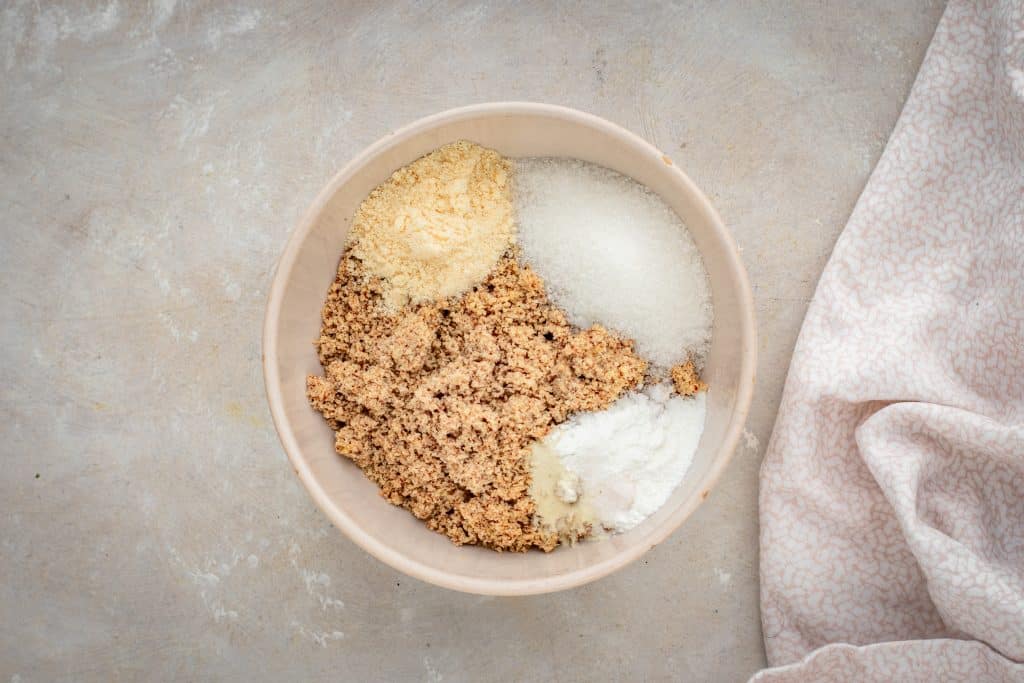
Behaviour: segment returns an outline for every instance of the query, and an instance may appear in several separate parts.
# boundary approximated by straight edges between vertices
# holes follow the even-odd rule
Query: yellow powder
[[[460,294],[483,280],[514,241],[510,180],[511,164],[496,152],[467,141],[460,141],[446,145],[398,170],[367,197],[358,210],[352,228],[352,254],[360,260],[368,274],[384,278],[384,305],[395,311],[407,304],[435,300]]]
[[[535,503],[534,522],[542,532],[557,534],[560,540],[572,543],[600,530],[596,522],[597,516],[589,502],[589,498],[582,489],[579,478],[565,468],[555,450],[540,442],[534,442],[531,447],[531,481],[528,493]]]

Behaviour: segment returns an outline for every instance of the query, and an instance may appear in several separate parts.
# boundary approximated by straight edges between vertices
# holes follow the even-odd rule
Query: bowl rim
[[[592,114],[560,105],[522,101],[497,101],[452,108],[417,120],[383,136],[357,154],[331,178],[296,224],[276,265],[268,294],[262,336],[262,361],[265,389],[273,423],[292,467],[318,507],[330,521],[366,552],[393,568],[415,578],[452,590],[483,595],[529,595],[565,590],[597,580],[629,564],[673,534],[708,496],[734,455],[750,409],[754,389],[757,355],[756,328],[752,290],[736,244],[711,202],[692,180],[662,152],[632,131]],[[423,564],[416,559],[384,545],[354,522],[351,517],[328,496],[306,461],[285,411],[281,378],[277,370],[277,341],[283,295],[300,250],[330,198],[359,168],[382,151],[406,139],[437,126],[482,115],[531,114],[577,122],[605,131],[665,161],[710,217],[716,236],[726,246],[727,264],[739,286],[737,297],[742,338],[746,340],[740,351],[740,380],[733,414],[700,495],[695,496],[652,532],[653,541],[627,548],[598,563],[550,577],[515,579],[492,579],[450,574]]]

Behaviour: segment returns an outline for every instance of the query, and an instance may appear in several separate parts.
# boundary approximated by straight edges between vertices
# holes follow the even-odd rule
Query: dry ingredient
[[[602,412],[582,413],[555,428],[541,441],[540,448],[554,450],[565,469],[577,477],[580,487],[577,505],[588,511],[589,520],[597,520],[609,531],[622,532],[630,529],[660,508],[682,480],[694,456],[703,428],[705,413],[706,393],[699,393],[691,397],[673,396],[671,384],[664,382],[647,387],[643,392],[630,392]]]
[[[344,256],[322,311],[323,325],[317,347],[325,375],[307,378],[308,399],[336,431],[336,450],[359,466],[390,502],[402,506],[458,544],[475,543],[501,550],[553,549],[559,540],[558,529],[535,525],[535,502],[528,494],[530,444],[577,411],[602,411],[625,392],[641,385],[648,365],[632,351],[632,344],[597,326],[575,333],[560,310],[548,303],[542,279],[518,263],[514,253],[504,256],[483,282],[459,297],[433,301],[391,312],[381,305],[387,282],[369,275],[353,249]]]
[[[553,549],[557,544],[629,529],[662,506],[687,471],[703,429],[706,386],[696,372],[710,335],[711,310],[703,264],[684,226],[666,205],[642,185],[605,169],[573,160],[532,159],[518,162],[514,196],[525,254],[540,274],[525,266],[515,245],[511,163],[492,151],[463,140],[440,148],[395,173],[363,201],[322,312],[322,334],[316,344],[325,375],[307,377],[308,399],[336,432],[335,449],[360,467],[390,502],[404,507],[457,544],[480,544],[499,550]],[[542,275],[550,284],[552,297],[567,313],[549,302]],[[635,343],[606,328],[637,338]]]
[[[672,368],[670,375],[676,392],[682,396],[691,396],[699,392],[706,391],[709,386],[701,380],[696,370],[694,362],[690,359],[686,363],[678,365]]]
[[[525,258],[544,279],[551,299],[565,311],[571,323],[584,327],[599,323],[635,340],[638,353],[663,370],[685,362],[690,356],[700,360],[709,342],[712,313],[707,278],[699,252],[681,220],[658,196],[636,181],[602,167],[572,159],[536,158],[517,160],[514,197],[519,239]]]
[[[535,522],[543,531],[555,533],[561,541],[572,543],[591,535],[595,528],[601,529],[595,512],[586,500],[581,500],[582,483],[578,475],[566,469],[556,452],[542,442],[535,442],[531,448],[531,481],[529,493],[535,504]]]
[[[353,252],[369,274],[381,277],[385,304],[394,311],[408,303],[419,303],[460,294],[483,279],[514,241],[509,162],[493,151],[465,140],[446,145],[398,170],[367,197],[357,211],[352,228]]]

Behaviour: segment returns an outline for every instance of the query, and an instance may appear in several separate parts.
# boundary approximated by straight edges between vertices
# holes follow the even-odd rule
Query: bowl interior
[[[271,294],[265,336],[267,387],[274,419],[296,471],[326,514],[361,546],[389,564],[416,577],[459,590],[497,594],[521,594],[556,590],[591,581],[629,562],[666,537],[701,502],[732,453],[748,408],[753,381],[753,325],[749,288],[733,244],[707,200],[666,157],[642,140],[603,120],[574,111],[545,105],[511,104],[472,107],[431,117],[389,136],[366,151],[331,181],[299,226],[280,263]],[[715,314],[711,349],[704,373],[709,386],[705,431],[687,477],[662,509],[628,533],[550,553],[499,553],[475,547],[457,547],[401,509],[388,504],[355,465],[334,453],[332,431],[305,400],[305,376],[321,372],[312,342],[319,334],[321,304],[333,279],[352,216],[365,195],[397,169],[442,144],[466,138],[510,156],[568,156],[599,164],[635,178],[657,192],[684,220],[704,258],[710,281]]]

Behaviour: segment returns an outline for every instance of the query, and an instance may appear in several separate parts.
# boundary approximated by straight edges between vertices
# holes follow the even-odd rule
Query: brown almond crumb
[[[542,280],[511,253],[504,256],[481,284],[457,298],[408,306],[392,314],[382,306],[382,280],[367,276],[359,260],[346,251],[323,308],[321,337],[316,343],[324,375],[307,378],[308,399],[336,431],[336,450],[359,466],[390,502],[404,507],[457,544],[479,544],[499,550],[554,549],[558,534],[535,525],[535,504],[528,494],[530,444],[577,411],[604,409],[627,390],[640,386],[648,365],[633,352],[632,342],[616,337],[600,326],[574,333],[562,312],[548,302]]]
[[[672,368],[671,375],[676,392],[682,396],[691,396],[699,392],[707,390],[708,385],[701,380],[696,370],[692,360],[688,360],[686,363],[678,365]]]

